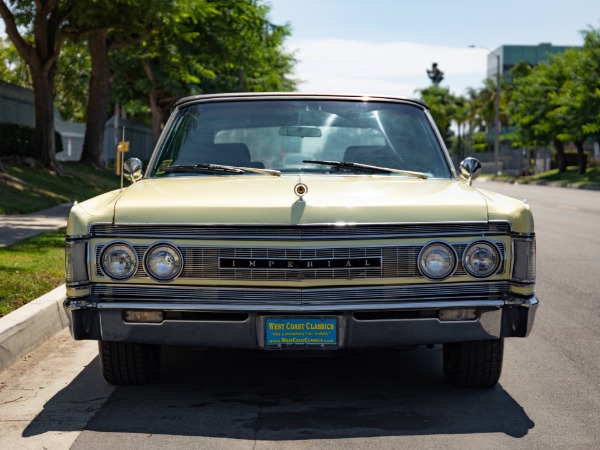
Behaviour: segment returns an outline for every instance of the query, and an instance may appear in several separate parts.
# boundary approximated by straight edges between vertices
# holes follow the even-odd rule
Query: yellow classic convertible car
[[[111,384],[139,384],[149,382],[159,371],[161,346],[170,345],[203,348],[227,348],[261,352],[318,352],[326,354],[362,349],[410,349],[420,345],[443,345],[443,373],[456,386],[488,387],[497,384],[502,368],[504,337],[526,337],[531,330],[538,302],[535,296],[535,239],[532,215],[527,203],[472,187],[471,182],[479,173],[482,165],[471,157],[462,162],[458,176],[426,104],[416,100],[381,96],[315,95],[292,93],[256,93],[194,96],[176,102],[145,173],[139,160],[130,158],[123,167],[132,185],[75,205],[69,216],[66,246],[67,309],[74,339],[97,339],[103,376]]]

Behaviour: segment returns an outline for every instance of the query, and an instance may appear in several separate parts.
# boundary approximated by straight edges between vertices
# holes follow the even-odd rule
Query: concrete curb
[[[0,319],[0,372],[5,369],[42,343],[63,329],[68,325],[68,318],[62,304],[66,296],[66,289],[64,284],[5,316]]]

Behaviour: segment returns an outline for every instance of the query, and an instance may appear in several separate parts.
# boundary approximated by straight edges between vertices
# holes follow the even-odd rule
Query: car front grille
[[[251,247],[212,247],[178,246],[184,258],[184,268],[179,278],[186,279],[269,281],[334,280],[392,278],[423,278],[417,266],[417,258],[424,245],[402,245],[396,246],[308,248]],[[335,260],[376,258],[381,260],[380,267],[366,267],[305,270],[289,269],[226,269],[218,267],[220,258],[241,259],[288,260]],[[144,254],[148,250],[148,245],[134,245],[139,261],[134,278],[147,278],[143,263]],[[462,264],[462,256],[467,244],[452,244],[458,256],[458,263],[453,276],[465,276],[466,272]],[[502,262],[495,274],[502,274],[505,270],[505,245],[501,242],[494,242],[500,251]],[[100,258],[104,245],[97,245],[95,249],[96,265],[96,274],[99,278],[104,276],[99,264]]]

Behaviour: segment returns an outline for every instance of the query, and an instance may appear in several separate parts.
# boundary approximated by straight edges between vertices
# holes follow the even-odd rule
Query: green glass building
[[[487,68],[487,77],[495,80],[497,72],[497,56],[500,55],[501,73],[507,81],[511,82],[510,70],[520,61],[524,61],[533,66],[548,60],[549,55],[563,52],[570,48],[577,48],[573,46],[554,46],[550,43],[541,43],[537,46],[529,45],[504,45],[496,49],[488,55]]]

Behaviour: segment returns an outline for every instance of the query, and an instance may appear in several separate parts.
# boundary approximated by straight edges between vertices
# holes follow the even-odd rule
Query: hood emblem
[[[294,193],[298,196],[299,200],[299,201],[303,201],[303,197],[307,194],[308,190],[308,189],[307,185],[301,182],[297,183],[294,187]]]

